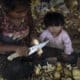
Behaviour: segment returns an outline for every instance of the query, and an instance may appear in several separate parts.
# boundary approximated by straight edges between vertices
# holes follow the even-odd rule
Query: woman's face
[[[55,27],[51,26],[47,28],[49,29],[48,30],[54,35],[56,35],[61,31],[62,27],[60,26],[53,26]]]
[[[13,19],[22,19],[26,16],[27,12],[28,11],[22,8],[18,8],[14,10],[9,12],[8,15]]]

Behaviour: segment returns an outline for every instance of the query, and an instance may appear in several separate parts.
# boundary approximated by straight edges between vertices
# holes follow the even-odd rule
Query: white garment
[[[70,38],[68,34],[65,30],[62,30],[60,34],[58,36],[54,37],[49,31],[50,30],[44,30],[42,34],[40,36],[40,41],[49,40],[49,42],[48,46],[61,49],[64,50],[64,53],[69,55],[73,52],[72,43]]]

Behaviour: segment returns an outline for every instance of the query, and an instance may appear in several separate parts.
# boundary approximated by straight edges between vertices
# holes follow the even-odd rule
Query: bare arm
[[[24,46],[12,45],[8,45],[0,43],[0,52],[7,52],[8,51],[9,52],[16,51],[17,48],[20,48]]]
[[[0,52],[4,52],[2,53],[7,52],[14,52],[12,51],[16,52],[18,48],[20,50],[18,51],[24,53],[22,52],[25,48],[27,51],[27,46],[21,46],[15,45],[11,45],[1,44],[0,42]]]

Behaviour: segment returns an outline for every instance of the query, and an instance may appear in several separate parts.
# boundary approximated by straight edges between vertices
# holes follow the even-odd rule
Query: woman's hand
[[[14,32],[13,37],[14,40],[17,39],[21,40],[22,39],[26,37],[26,35],[27,37],[29,33],[29,29],[26,30],[21,33],[17,32]]]
[[[27,56],[29,51],[30,50],[26,47],[18,47],[16,50],[16,54],[19,54],[19,56]]]
[[[26,35],[27,37],[29,33],[29,29],[28,29],[20,35],[19,39],[22,39],[26,37]]]
[[[26,47],[19,47],[15,50],[17,51],[6,58],[10,61],[11,61],[16,58],[18,57],[27,56],[29,51],[30,50]]]

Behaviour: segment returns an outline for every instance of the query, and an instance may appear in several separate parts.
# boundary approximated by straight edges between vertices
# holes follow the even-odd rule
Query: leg
[[[62,52],[62,50],[60,49],[49,47],[47,47],[47,46],[43,48],[43,53],[41,57],[41,59],[44,64],[48,61],[50,63],[55,64],[56,60],[57,62],[57,58],[56,59],[53,57],[57,57],[60,56]]]
[[[12,61],[12,62],[8,64],[6,69],[4,73],[4,77],[8,79],[9,80],[19,80],[23,78],[23,80],[26,76],[26,78],[32,74],[34,66],[32,66],[34,65],[26,61],[26,59],[22,58],[18,58]]]

